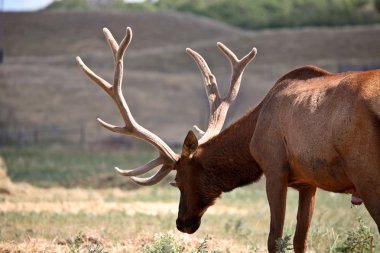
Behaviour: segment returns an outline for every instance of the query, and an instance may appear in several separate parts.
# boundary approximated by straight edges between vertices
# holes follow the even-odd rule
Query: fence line
[[[86,130],[84,126],[74,127],[69,128],[59,127],[51,126],[53,127],[45,127],[23,128],[0,128],[0,145],[11,144],[16,144],[37,143],[53,141],[70,141],[82,144],[86,142]]]
[[[364,71],[376,69],[380,69],[380,64],[376,63],[378,64],[357,65],[342,64],[338,66],[338,72],[355,71]]]

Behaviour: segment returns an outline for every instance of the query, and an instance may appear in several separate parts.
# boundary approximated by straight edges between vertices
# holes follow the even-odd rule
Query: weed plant
[[[374,235],[371,230],[364,222],[360,217],[358,220],[359,226],[352,230],[347,232],[345,239],[339,243],[335,250],[336,253],[373,253],[374,247],[373,243]]]
[[[140,250],[140,253],[186,253],[184,252],[191,253],[222,253],[222,251],[216,250],[210,250],[208,247],[208,243],[211,239],[210,235],[206,235],[201,241],[198,246],[192,249],[186,249],[184,245],[184,241],[180,239],[176,239],[172,233],[168,232],[163,234],[156,234],[152,243],[143,245]]]
[[[67,239],[66,242],[67,245],[70,253],[108,253],[103,247],[102,243],[97,239],[95,238],[91,238],[91,240],[85,239],[85,236],[82,235],[82,233],[78,233],[73,239]]]
[[[155,237],[152,243],[143,245],[140,251],[142,253],[180,253],[184,252],[185,248],[185,247],[180,244],[182,244],[181,242],[177,242],[174,237],[171,233],[167,233],[163,234],[155,235]]]
[[[276,240],[276,246],[275,244],[276,249],[276,253],[286,253],[292,250],[293,250],[292,245],[292,243],[290,241],[292,237],[290,236],[292,235],[287,235],[283,238],[280,238]]]
[[[212,239],[211,238],[209,235],[206,235],[204,239],[200,242],[199,246],[194,250],[191,251],[191,253],[222,253],[221,251],[217,250],[213,250],[209,251],[208,248],[207,242]]]

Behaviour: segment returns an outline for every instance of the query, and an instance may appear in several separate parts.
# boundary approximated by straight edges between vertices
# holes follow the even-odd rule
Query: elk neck
[[[209,177],[213,177],[222,192],[227,192],[239,187],[258,181],[261,177],[263,173],[259,166],[250,153],[250,142],[254,132],[256,124],[260,111],[260,105],[259,105],[242,117],[219,134],[205,143],[199,146],[197,154],[196,153],[197,159],[202,165]]]

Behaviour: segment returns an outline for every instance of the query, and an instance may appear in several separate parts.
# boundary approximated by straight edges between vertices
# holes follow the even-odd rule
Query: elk
[[[270,253],[275,253],[275,240],[282,237],[286,204],[287,187],[292,187],[299,191],[299,200],[296,229],[293,244],[295,253],[305,253],[307,235],[313,212],[317,188],[332,192],[353,194],[353,202],[359,205],[362,201],[379,228],[380,220],[380,70],[361,72],[331,73],[314,66],[307,66],[296,69],[281,77],[260,103],[238,120],[222,131],[229,106],[235,99],[238,92],[245,67],[252,61],[257,52],[254,47],[243,59],[238,59],[233,52],[220,42],[216,44],[231,63],[232,73],[229,91],[225,97],[220,96],[216,80],[203,57],[191,49],[185,50],[195,61],[202,75],[210,108],[210,119],[206,132],[194,127],[203,136],[198,140],[193,131],[189,131],[184,141],[181,154],[177,154],[160,138],[137,123],[133,117],[123,96],[121,87],[123,72],[123,55],[132,38],[132,30],[127,28],[125,36],[119,45],[106,27],[104,33],[114,56],[115,66],[113,84],[109,83],[94,73],[77,56],[77,62],[86,75],[112,98],[119,110],[126,126],[115,126],[98,119],[101,125],[110,131],[139,138],[153,145],[158,151],[158,157],[142,166],[131,170],[115,169],[122,175],[128,177],[134,182],[140,185],[153,185],[160,181],[172,171],[176,171],[175,180],[169,183],[180,190],[180,198],[178,216],[176,223],[178,230],[187,233],[194,233],[200,226],[202,216],[221,194],[257,181],[265,174],[267,196],[270,208],[270,231],[268,241],[268,249]],[[160,165],[162,167],[151,177],[138,177]]]

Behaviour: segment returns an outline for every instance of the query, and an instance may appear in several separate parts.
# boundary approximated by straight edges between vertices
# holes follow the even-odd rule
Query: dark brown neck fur
[[[260,109],[260,105],[255,108],[212,139],[200,146],[196,155],[198,160],[203,166],[207,174],[215,179],[218,186],[224,193],[232,190],[235,188],[249,184],[260,179],[263,173],[256,162],[250,154],[250,142],[256,126],[257,119]]]

